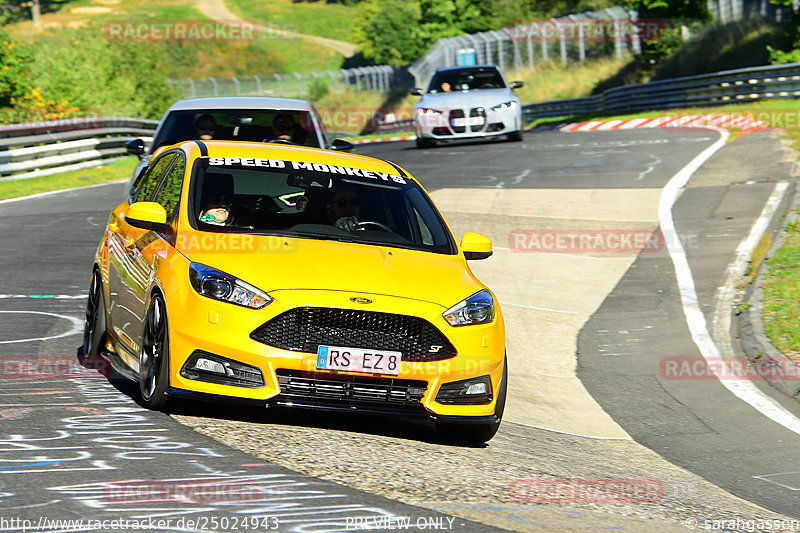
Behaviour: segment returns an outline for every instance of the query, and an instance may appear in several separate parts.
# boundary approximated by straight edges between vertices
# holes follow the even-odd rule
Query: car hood
[[[204,249],[186,240],[181,251],[190,261],[205,264],[237,277],[267,292],[285,289],[312,289],[395,296],[437,304],[446,309],[485,287],[472,274],[462,256],[441,254],[374,245],[296,238],[233,234],[215,236],[214,249]]]
[[[470,107],[489,107],[503,103],[512,100],[519,101],[518,97],[511,89],[486,89],[481,90],[461,92],[430,94],[426,94],[420,102],[415,105],[415,108],[426,107],[440,109],[446,109]]]

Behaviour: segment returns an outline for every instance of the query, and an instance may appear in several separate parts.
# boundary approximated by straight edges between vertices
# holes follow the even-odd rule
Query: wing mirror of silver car
[[[126,142],[125,146],[127,153],[139,156],[143,154],[145,149],[145,142],[141,139],[133,139]]]
[[[354,146],[353,144],[349,142],[342,139],[334,139],[330,147],[331,150],[342,151],[349,151],[353,150]]]
[[[418,96],[422,96],[423,94],[423,90],[420,88],[416,87],[411,89],[410,89],[409,93],[412,95]]]
[[[512,82],[511,83],[511,87],[512,89],[516,89],[520,88],[524,86],[524,82],[522,81],[514,81]]]

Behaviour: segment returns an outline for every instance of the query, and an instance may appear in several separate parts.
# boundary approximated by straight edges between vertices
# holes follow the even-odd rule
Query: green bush
[[[308,99],[314,102],[316,102],[326,97],[330,92],[330,81],[320,77],[315,77],[309,85],[308,92]]]
[[[29,60],[27,49],[21,44],[13,40],[5,29],[0,26],[0,108],[7,107],[11,104],[11,100],[23,96],[29,89],[29,78],[26,73]]]
[[[32,60],[29,66],[31,74],[45,99],[64,101],[84,111],[92,111],[104,115],[131,116],[145,118],[159,118],[170,104],[180,97],[169,85],[163,68],[165,57],[163,49],[151,44],[137,43],[112,43],[105,39],[99,26],[91,26],[74,30],[62,30],[59,41],[46,40],[46,44],[35,43],[32,47]]]

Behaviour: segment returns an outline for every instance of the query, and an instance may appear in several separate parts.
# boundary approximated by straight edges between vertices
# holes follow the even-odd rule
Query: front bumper
[[[505,341],[502,317],[499,311],[491,324],[453,328],[440,316],[444,309],[434,304],[387,296],[368,295],[374,302],[370,311],[419,317],[428,321],[444,334],[458,352],[456,356],[434,361],[402,361],[399,375],[393,376],[317,370],[317,353],[286,350],[253,340],[250,335],[266,322],[286,311],[311,305],[318,307],[345,308],[351,294],[345,298],[341,292],[293,290],[283,292],[266,308],[256,311],[208,299],[190,292],[184,303],[168,309],[171,333],[170,369],[170,395],[226,401],[237,399],[267,405],[384,414],[413,418],[472,420],[493,420],[503,367]],[[200,350],[260,370],[264,386],[238,386],[194,378],[183,372],[186,362]],[[443,403],[436,400],[442,384],[488,375],[493,393],[490,402],[475,405]]]
[[[521,111],[518,105],[518,110],[512,111],[495,112],[490,108],[478,107],[441,110],[438,114],[429,112],[425,113],[415,112],[415,125],[417,138],[442,140],[476,138],[486,138],[506,135],[520,131],[522,127],[522,120]]]

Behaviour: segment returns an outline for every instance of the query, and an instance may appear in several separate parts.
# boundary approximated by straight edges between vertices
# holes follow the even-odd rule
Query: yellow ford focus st
[[[133,185],[129,199],[113,210],[95,258],[86,313],[83,353],[109,358],[116,371],[140,384],[141,399],[149,408],[161,409],[170,398],[231,401],[248,400],[265,405],[375,413],[432,419],[443,438],[481,443],[494,437],[503,414],[507,385],[504,323],[496,297],[471,272],[466,261],[491,256],[491,240],[474,232],[465,234],[459,245],[426,192],[402,167],[378,159],[332,151],[276,144],[192,140],[159,150]]]

